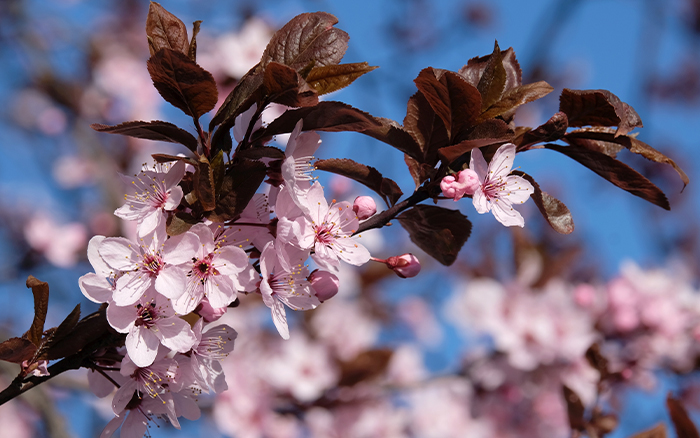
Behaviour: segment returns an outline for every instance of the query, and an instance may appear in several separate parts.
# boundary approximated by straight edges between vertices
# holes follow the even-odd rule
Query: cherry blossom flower
[[[270,242],[261,253],[260,262],[260,267],[262,278],[259,288],[266,306],[270,308],[272,312],[273,321],[283,339],[289,339],[289,333],[284,305],[294,310],[305,310],[316,308],[320,303],[307,279],[309,275],[307,267],[302,265],[308,253],[296,250],[297,254],[305,254],[290,257],[290,260],[300,260],[293,270],[289,271],[282,268],[273,242]]]
[[[115,211],[115,215],[126,220],[138,220],[139,235],[143,236],[152,232],[162,223],[165,216],[164,212],[174,210],[179,204],[183,195],[183,191],[178,185],[185,173],[185,161],[177,161],[174,165],[160,164],[156,165],[155,171],[143,171],[134,177],[121,176],[128,186],[128,193],[124,196],[126,203]]]
[[[285,157],[281,167],[281,171],[285,184],[291,189],[289,193],[296,204],[305,211],[308,207],[305,203],[301,201],[307,194],[313,180],[311,173],[315,168],[310,162],[315,158],[313,155],[316,151],[321,143],[319,135],[315,132],[301,132],[303,124],[303,120],[299,120],[291,134],[285,149]]]
[[[30,246],[37,251],[43,254],[50,263],[59,267],[66,267],[73,266],[78,260],[79,253],[84,250],[87,237],[86,227],[81,223],[58,224],[50,217],[41,213],[28,220],[23,230],[25,238]]]
[[[120,333],[128,333],[125,343],[129,356],[136,366],[143,367],[151,365],[155,359],[160,344],[174,351],[183,352],[189,351],[196,341],[195,335],[187,322],[175,315],[169,301],[156,293],[151,297],[143,298],[133,305],[122,307],[113,304],[107,307],[107,317],[111,326]]]
[[[209,328],[206,332],[202,332],[204,320],[199,318],[192,329],[197,340],[189,353],[189,357],[185,356],[180,360],[182,373],[187,375],[191,373],[191,378],[197,386],[207,393],[210,387],[215,393],[221,393],[228,388],[224,376],[221,361],[229,355],[233,350],[237,332],[229,326],[224,324]]]
[[[190,261],[190,267],[183,282],[186,286],[184,293],[178,297],[174,297],[173,306],[176,311],[181,314],[187,314],[196,309],[203,297],[207,297],[210,305],[215,308],[223,308],[236,300],[236,291],[252,290],[254,287],[250,280],[258,276],[252,274],[253,269],[245,252],[241,249],[232,245],[220,247],[215,243],[213,231],[205,224],[196,224],[185,234],[194,237],[199,243],[197,253]]]
[[[516,148],[514,144],[508,143],[501,146],[496,152],[488,166],[479,148],[472,149],[471,156],[470,169],[478,175],[480,185],[473,194],[473,204],[478,213],[483,214],[491,211],[499,222],[506,226],[524,226],[524,220],[520,213],[513,209],[512,204],[524,203],[534,191],[533,186],[521,176],[509,175],[513,164]]]
[[[296,218],[297,227],[280,230],[278,224],[278,237],[283,236],[287,241],[296,242],[301,249],[313,249],[312,259],[323,269],[330,270],[338,270],[340,259],[353,265],[359,266],[370,260],[370,252],[352,236],[359,226],[359,221],[349,202],[333,202],[329,205],[323,196],[323,187],[316,181],[309,190],[303,201],[306,205],[308,213],[303,217]]]
[[[163,222],[153,233],[140,239],[141,244],[136,244],[124,238],[105,238],[99,246],[99,254],[108,266],[115,270],[122,271],[122,275],[117,279],[113,299],[117,306],[124,306],[136,303],[148,289],[154,286],[156,291],[167,298],[174,299],[179,297],[185,292],[186,274],[183,264],[191,261],[199,246],[197,236],[191,233],[184,233],[166,240],[165,226]]]
[[[128,354],[124,358],[121,364],[120,374],[128,378],[116,392],[112,401],[113,412],[118,415],[127,408],[134,396],[146,398],[158,398],[161,403],[165,402],[163,395],[172,389],[176,391],[182,388],[177,386],[177,380],[180,374],[176,360],[165,357],[170,351],[165,348],[161,347],[154,362],[146,367],[139,367],[133,362]]]
[[[100,438],[111,438],[117,430],[121,428],[120,436],[125,437],[143,437],[146,433],[150,422],[154,416],[165,414],[167,409],[161,401],[147,397],[144,398],[134,395],[125,406],[112,420],[108,422],[100,435]]]

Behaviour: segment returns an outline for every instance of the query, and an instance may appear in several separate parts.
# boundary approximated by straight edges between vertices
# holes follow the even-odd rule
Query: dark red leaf
[[[200,156],[198,165],[193,177],[194,190],[197,198],[201,203],[204,211],[212,211],[216,208],[217,186],[217,180],[222,181],[224,169],[223,156],[223,152],[219,151],[215,158],[210,162],[205,156]],[[219,187],[222,185],[219,181]]]
[[[358,383],[378,377],[386,370],[394,351],[387,349],[376,349],[362,352],[350,361],[340,363],[341,376],[338,385],[341,386],[352,386]]]
[[[276,62],[272,62],[265,67],[263,78],[263,85],[269,101],[292,107],[297,107],[312,106],[318,104],[318,95],[299,75],[295,69]]]
[[[421,153],[419,147],[408,132],[395,122],[387,119],[378,118],[342,102],[328,101],[322,101],[315,106],[288,110],[268,125],[268,127],[257,132],[252,141],[262,138],[269,137],[279,134],[292,132],[298,121],[303,119],[303,131],[313,130],[317,131],[336,132],[350,131],[359,132],[384,142],[411,156],[421,158]]]
[[[44,360],[61,358],[63,356],[57,356],[53,351],[54,347],[62,340],[73,333],[80,319],[80,304],[78,304],[59,326],[46,335],[44,340],[36,355],[35,360]]]
[[[411,239],[415,244],[429,255],[444,265],[448,266],[454,263],[461,248],[468,238],[471,232],[472,224],[463,214],[458,211],[430,205],[417,205],[405,211],[397,217],[403,228],[407,230]]]
[[[258,160],[262,158],[283,159],[286,157],[284,152],[280,149],[274,147],[268,146],[260,146],[247,149],[237,152],[237,157],[245,158],[253,160]]]
[[[618,128],[615,135],[622,135],[626,134],[636,127],[643,127],[641,119],[633,108],[619,99],[616,95],[606,90],[573,90],[565,88],[560,97],[560,111],[566,113],[569,122],[569,126],[578,127],[589,125],[594,126],[617,126]]]
[[[689,182],[689,178],[681,168],[671,159],[649,145],[635,138],[624,135],[612,134],[612,133],[599,130],[577,130],[566,135],[565,139],[567,142],[571,138],[579,138],[595,140],[607,143],[614,143],[623,146],[634,153],[640,155],[649,160],[655,162],[670,165],[677,172],[683,183],[685,188]]]
[[[543,81],[524,85],[512,89],[506,92],[497,100],[483,112],[479,119],[484,120],[500,116],[522,105],[533,101],[545,96],[554,90],[547,82]]]
[[[564,399],[567,406],[568,419],[572,430],[578,430],[582,431],[586,429],[586,423],[584,416],[585,408],[579,396],[571,389],[565,385],[562,385]]]
[[[646,430],[636,434],[629,438],[667,438],[666,428],[663,423],[660,423],[651,429]]]
[[[263,78],[262,69],[259,64],[250,69],[241,79],[227,97],[209,124],[209,131],[213,130],[215,126],[222,124],[220,130],[228,131],[234,124],[235,118],[250,107],[254,103],[262,97],[262,90]],[[219,135],[219,131],[214,135]]]
[[[681,401],[672,397],[670,391],[667,397],[666,402],[669,413],[671,417],[671,420],[676,430],[677,436],[680,438],[700,438],[700,434],[690,418]]]
[[[166,225],[166,231],[169,236],[175,236],[183,233],[187,231],[194,225],[200,222],[200,219],[194,218],[191,214],[183,212],[177,212],[176,214],[169,216]]]
[[[450,164],[475,148],[479,148],[492,145],[501,145],[509,141],[508,139],[490,138],[480,138],[473,140],[465,140],[455,145],[449,146],[438,150],[438,155],[443,162]]]
[[[159,4],[155,2],[151,2],[149,8],[146,25],[146,32],[148,39],[151,56],[160,50],[166,48],[188,55],[190,46],[188,39],[187,30],[185,24],[174,15],[167,11]]]
[[[164,99],[187,114],[197,119],[203,114],[208,112],[214,108],[218,100],[218,94],[215,81],[211,74],[199,66],[185,54],[167,48],[163,48],[150,58],[147,64],[148,70],[155,87]]]
[[[333,65],[322,66],[313,68],[305,79],[311,87],[317,91],[318,95],[330,93],[344,88],[366,73],[367,73],[379,67],[371,66],[366,62],[357,63]]]
[[[111,333],[115,333],[107,321],[106,314],[106,309],[107,305],[103,304],[98,311],[91,314],[80,320],[70,332],[70,335],[62,338],[52,345],[47,355],[47,360],[57,359],[70,356],[80,351],[90,344],[98,340],[105,339],[106,335]]]
[[[437,152],[439,149],[449,145],[450,141],[445,125],[433,109],[423,93],[419,90],[409,99],[407,107],[407,113],[404,119],[404,130],[411,135],[422,151],[419,163],[429,163],[434,166],[438,160]]]
[[[570,132],[561,139],[572,145],[603,153],[613,158],[616,158],[618,154],[624,147],[616,143],[588,138],[585,138],[589,132],[607,132],[614,134],[615,129],[606,127],[589,127],[578,130],[575,130]],[[582,133],[584,132],[587,134],[578,135],[578,133]]]
[[[361,164],[349,159],[328,159],[324,160],[319,160],[314,163],[316,169],[338,174],[354,180],[366,186],[380,195],[389,206],[393,206],[402,194],[396,183],[388,178],[384,178],[379,171],[372,167]]]
[[[574,224],[572,216],[568,208],[560,201],[542,190],[536,182],[531,176],[520,171],[514,171],[511,173],[521,176],[530,182],[533,186],[535,190],[531,197],[537,206],[543,216],[554,230],[561,234],[571,234],[574,230]]]
[[[566,114],[562,112],[557,112],[545,123],[537,128],[525,133],[520,141],[514,141],[518,146],[518,151],[525,149],[525,146],[542,142],[549,142],[558,140],[565,135],[568,127],[568,120]]]
[[[196,138],[191,134],[173,124],[162,121],[153,121],[149,122],[141,121],[130,121],[115,126],[111,126],[100,124],[92,124],[91,128],[99,132],[103,132],[113,134],[119,134],[137,138],[178,143],[182,144],[192,151],[196,151],[198,142]]]
[[[404,160],[415,183],[416,189],[424,182],[430,178],[434,176],[435,171],[434,167],[427,164],[421,163],[407,155],[404,155]]]
[[[637,196],[670,211],[670,206],[666,197],[660,189],[643,176],[625,164],[600,152],[590,150],[574,146],[562,146],[554,144],[547,144],[545,147],[562,153],[577,161],[595,172],[615,185]]]
[[[349,37],[347,33],[332,26],[338,22],[336,16],[323,12],[300,14],[291,20],[275,33],[262,55],[261,63],[264,67],[271,62],[277,62],[299,70],[312,63],[316,66],[324,66],[338,64],[346,52]]]
[[[194,165],[198,164],[196,160],[190,157],[177,156],[166,154],[151,154],[152,158],[158,163],[166,163],[174,161],[183,161],[190,164]]]
[[[26,360],[30,360],[34,355],[37,349],[36,345],[26,338],[10,338],[0,344],[0,360],[6,361],[19,364]]]
[[[482,99],[481,110],[484,111],[490,107],[495,103],[499,101],[505,90],[506,78],[506,72],[502,60],[501,52],[496,40],[494,45],[494,49],[486,64],[476,87],[480,94]]]
[[[604,381],[610,374],[609,367],[609,363],[607,359],[601,354],[599,343],[594,343],[586,350],[585,357],[590,365],[599,372],[600,376],[600,381]]]
[[[512,48],[509,48],[505,51],[500,52],[501,61],[506,73],[506,80],[504,88],[504,92],[516,87],[522,85],[522,76],[521,69]],[[462,76],[471,84],[476,87],[479,83],[484,71],[489,62],[492,55],[485,55],[487,56],[473,58],[469,60],[467,65],[461,68],[458,73]]]
[[[26,283],[27,288],[31,288],[34,298],[34,318],[31,327],[27,333],[27,338],[38,348],[41,344],[41,343],[48,306],[49,294],[49,288],[48,283],[41,281],[30,275],[27,280]]]
[[[217,203],[217,207],[215,211],[216,217],[220,222],[236,219],[248,204],[265,178],[267,169],[265,165],[258,161],[242,160],[229,169],[223,178],[221,193]]]
[[[187,55],[192,61],[196,62],[197,44],[196,38],[200,30],[200,26],[202,22],[201,20],[198,20],[193,23],[193,32],[192,37],[189,44]]]
[[[441,119],[447,131],[450,142],[459,141],[467,129],[473,126],[481,110],[481,97],[477,89],[468,83],[457,74],[449,71],[441,72],[430,67],[423,70],[414,81],[418,89],[424,96],[433,110]]]

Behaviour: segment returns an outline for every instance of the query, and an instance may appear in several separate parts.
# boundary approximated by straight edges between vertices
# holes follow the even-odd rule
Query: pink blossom
[[[140,397],[158,398],[160,402],[165,403],[163,396],[172,389],[176,391],[182,388],[177,388],[177,380],[179,376],[178,363],[174,360],[166,357],[168,350],[161,347],[155,360],[152,364],[146,367],[139,367],[132,362],[128,354],[124,358],[121,364],[120,375],[128,377],[115,394],[112,403],[113,412],[118,415],[130,404],[135,393]]]
[[[24,236],[30,246],[37,251],[43,254],[50,263],[59,267],[68,267],[74,265],[78,259],[78,254],[84,250],[87,237],[86,227],[80,223],[70,223],[61,225],[57,223],[49,216],[43,214],[39,214],[30,219],[24,227]]]
[[[369,196],[358,196],[355,200],[353,204],[353,210],[356,214],[359,220],[364,220],[369,218],[375,214],[377,210],[376,208],[376,204],[373,198]]]
[[[457,201],[465,195],[471,196],[476,192],[480,185],[479,178],[475,171],[467,168],[455,174],[446,176],[441,180],[440,187],[444,196],[450,198],[454,198],[454,201]]]
[[[248,287],[252,288],[248,279],[252,277],[250,271],[252,271],[247,254],[239,247],[229,245],[221,247],[215,243],[213,231],[205,224],[196,224],[185,234],[191,236],[199,243],[197,252],[190,260],[189,269],[183,282],[185,286],[185,292],[178,297],[174,297],[173,306],[177,312],[184,315],[193,311],[205,296],[213,308],[224,308],[237,299],[235,291],[244,291]]]
[[[155,171],[143,171],[134,177],[121,176],[127,185],[128,193],[124,196],[126,203],[115,211],[115,215],[126,220],[138,220],[139,235],[143,236],[152,232],[162,223],[165,216],[164,212],[174,210],[179,204],[183,195],[183,191],[178,185],[185,173],[185,161],[178,161],[172,165],[160,164],[155,167]]]
[[[308,279],[314,291],[317,298],[322,302],[323,302],[331,298],[337,294],[339,289],[339,281],[338,277],[331,273],[326,271],[314,270],[311,274]]]
[[[210,328],[203,333],[203,320],[199,319],[193,327],[196,341],[188,357],[182,356],[181,363],[186,361],[186,365],[181,365],[182,373],[191,373],[191,378],[197,386],[206,392],[211,388],[214,392],[219,393],[225,391],[227,387],[222,368],[221,361],[229,355],[233,350],[237,332],[229,326],[224,324]]]
[[[153,297],[143,298],[133,305],[122,307],[113,304],[107,307],[107,317],[111,326],[120,333],[128,333],[125,343],[129,356],[136,366],[143,367],[151,365],[155,359],[160,343],[173,351],[185,352],[189,351],[196,341],[195,335],[187,322],[175,315],[168,300],[155,293]]]
[[[282,164],[281,171],[285,184],[290,190],[290,194],[294,202],[305,211],[309,207],[301,199],[306,196],[314,179],[310,174],[315,168],[310,162],[316,158],[313,155],[316,151],[321,143],[319,135],[315,132],[301,132],[303,125],[303,120],[299,120],[291,134],[285,149],[285,158]]]
[[[274,246],[274,242],[270,242],[262,251],[260,259],[260,267],[262,278],[259,288],[266,306],[270,308],[272,312],[273,321],[283,339],[289,339],[289,332],[284,305],[294,310],[306,310],[314,308],[320,304],[319,299],[315,296],[308,280],[308,268],[300,263],[305,260],[307,253],[301,252],[306,255],[299,257],[290,257],[290,260],[301,259],[291,271],[284,270],[280,263]]]
[[[323,269],[332,270],[337,270],[341,260],[353,265],[359,266],[369,261],[370,255],[366,248],[357,242],[353,235],[358,228],[359,222],[349,202],[333,202],[329,205],[323,196],[323,187],[316,181],[309,190],[304,201],[307,207],[308,215],[295,219],[299,229],[291,230],[291,234],[298,233],[292,236],[300,247],[304,249],[313,249],[312,259]]]
[[[506,226],[524,226],[524,218],[511,206],[515,203],[524,203],[534,191],[533,186],[521,176],[509,175],[514,161],[516,146],[510,142],[501,146],[496,152],[488,166],[479,148],[472,149],[471,156],[470,169],[474,171],[478,176],[480,184],[473,195],[473,204],[478,213],[483,214],[491,211],[499,222]]]
[[[100,435],[100,438],[111,438],[117,430],[121,428],[120,436],[126,438],[134,438],[143,437],[146,433],[150,422],[154,416],[165,414],[167,410],[163,403],[159,400],[153,399],[148,397],[140,398],[134,395],[124,407],[105,427]]]
[[[109,267],[115,270],[122,271],[122,275],[117,279],[113,299],[118,306],[124,306],[136,303],[150,287],[155,286],[155,290],[166,297],[172,299],[178,298],[185,292],[186,278],[186,273],[184,264],[191,261],[199,246],[197,236],[191,233],[185,233],[166,240],[165,226],[163,222],[151,235],[140,239],[141,243],[136,244],[124,238],[105,238],[100,245],[98,253]]]
[[[328,389],[334,387],[339,376],[339,371],[330,356],[328,350],[323,344],[313,342],[301,333],[283,344],[275,353],[264,358],[264,372],[268,383],[279,391],[289,393],[298,400],[302,402],[310,402],[319,398]]]

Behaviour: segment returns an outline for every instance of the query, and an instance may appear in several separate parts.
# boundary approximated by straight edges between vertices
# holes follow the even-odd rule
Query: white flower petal
[[[165,265],[160,271],[155,281],[155,287],[156,291],[167,298],[176,299],[182,295],[185,291],[185,285],[187,278],[185,272],[182,267],[173,265]]]
[[[136,268],[136,264],[138,260],[138,246],[129,241],[128,239],[120,237],[114,238],[105,238],[99,246],[98,252],[106,264],[113,269],[124,271],[132,270]]]
[[[160,342],[157,336],[148,328],[144,326],[134,326],[130,331],[126,338],[125,345],[129,356],[135,365],[142,368],[152,365],[156,358]]]

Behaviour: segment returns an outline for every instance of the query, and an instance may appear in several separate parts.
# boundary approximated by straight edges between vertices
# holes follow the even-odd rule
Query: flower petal
[[[156,291],[167,298],[176,299],[182,295],[185,291],[185,286],[187,277],[182,267],[168,264],[162,268],[155,280],[155,287]]]
[[[144,326],[134,326],[130,331],[126,339],[125,344],[128,354],[135,365],[142,368],[153,364],[155,360],[160,342],[155,333],[150,329]]]
[[[112,292],[113,294],[112,286],[106,278],[94,273],[89,273],[79,277],[79,287],[84,296],[95,303],[103,303],[112,299]]]
[[[282,338],[286,340],[290,337],[284,305],[278,300],[274,299],[271,309],[272,316],[274,324]]]
[[[120,306],[126,306],[136,303],[141,297],[153,284],[153,280],[150,275],[139,271],[131,271],[123,274],[117,281],[115,290],[113,294],[113,299],[116,304]]]
[[[138,254],[137,250],[138,246],[134,244],[126,238],[118,237],[114,238],[105,238],[99,246],[98,252],[106,264],[113,269],[124,271],[132,270],[136,268],[136,264],[138,260]]]
[[[501,223],[506,226],[515,226],[524,227],[524,219],[519,212],[512,208],[512,205],[508,202],[503,202],[503,200],[498,200],[498,202],[493,203],[493,207],[491,211],[496,219]]]
[[[159,338],[161,343],[171,350],[183,353],[188,352],[196,342],[196,338],[188,323],[178,317],[160,319],[155,325],[159,330],[155,333]]]

